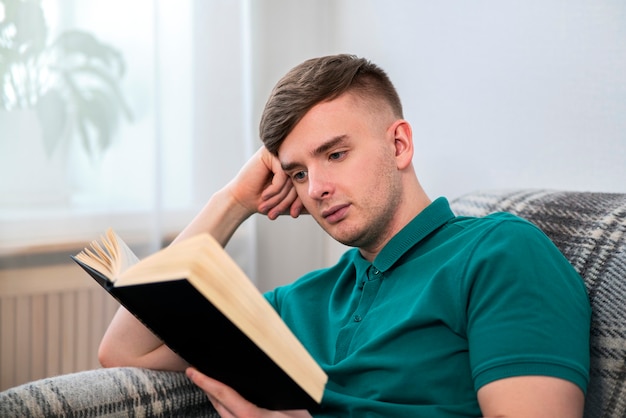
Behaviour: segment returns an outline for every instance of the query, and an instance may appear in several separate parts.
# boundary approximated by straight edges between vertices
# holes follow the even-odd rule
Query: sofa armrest
[[[111,368],[86,371],[43,379],[21,385],[0,393],[0,417],[70,417],[115,417],[128,416],[143,417],[164,416],[206,417],[208,418],[219,417],[208,400],[207,396],[181,372],[158,371],[136,368]]]

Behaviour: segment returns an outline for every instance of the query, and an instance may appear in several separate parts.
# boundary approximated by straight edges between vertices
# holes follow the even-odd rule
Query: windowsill
[[[196,211],[191,209],[184,211],[170,211],[160,216],[153,212],[81,213],[76,213],[71,217],[66,214],[55,217],[48,211],[46,216],[9,220],[0,211],[0,281],[9,271],[13,272],[73,264],[69,256],[76,254],[103,235],[108,227],[112,227],[124,240],[140,259],[170,244],[195,215]],[[250,274],[255,265],[250,250],[251,231],[249,226],[241,226],[230,240],[226,249],[237,264]]]
[[[15,213],[0,210],[0,268],[4,267],[8,259],[21,259],[35,257],[48,257],[52,254],[77,252],[102,235],[111,226],[137,253],[157,251],[158,247],[170,242],[194,215],[194,211],[173,211],[160,215],[154,212],[143,211],[109,212],[94,213],[93,211],[53,211],[48,210],[38,212],[34,211]]]

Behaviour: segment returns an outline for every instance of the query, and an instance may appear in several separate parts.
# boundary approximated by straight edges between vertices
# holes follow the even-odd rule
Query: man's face
[[[334,100],[318,104],[308,112],[285,139],[279,148],[278,157],[285,172],[290,176],[297,192],[305,207],[325,231],[338,241],[344,244],[369,250],[379,249],[396,232],[394,223],[397,209],[401,199],[401,177],[396,164],[394,139],[392,126],[395,120],[391,112],[384,105],[375,106],[370,102],[365,102],[352,94],[347,93]]]

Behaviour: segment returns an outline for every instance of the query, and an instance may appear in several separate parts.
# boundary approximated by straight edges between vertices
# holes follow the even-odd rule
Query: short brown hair
[[[402,118],[402,105],[396,90],[385,71],[366,59],[346,54],[340,54],[310,59],[293,68],[274,87],[265,106],[260,123],[260,137],[267,149],[276,156],[284,139],[311,108],[322,102],[332,100],[349,91],[366,98],[384,99],[397,117]]]

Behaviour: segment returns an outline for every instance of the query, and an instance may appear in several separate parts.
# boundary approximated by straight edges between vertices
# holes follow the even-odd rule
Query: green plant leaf
[[[78,112],[77,117],[80,123],[84,128],[81,135],[83,135],[82,142],[85,147],[93,158],[111,145],[118,126],[119,116],[119,108],[114,105],[115,98],[109,93],[105,91],[96,89],[91,89],[83,95],[82,105]]]
[[[69,56],[81,57],[93,64],[99,63],[115,73],[119,76],[123,75],[125,70],[124,61],[119,52],[110,46],[100,42],[96,37],[86,32],[77,30],[68,30],[60,35],[55,41],[51,47],[58,48],[61,54],[65,55],[65,59]]]
[[[64,70],[66,76],[70,76],[75,80],[79,81],[73,85],[90,85],[93,91],[97,89],[110,94],[110,105],[113,107],[119,107],[127,120],[132,121],[132,113],[126,102],[119,86],[118,79],[113,77],[110,73],[100,68],[87,65],[83,65]]]

